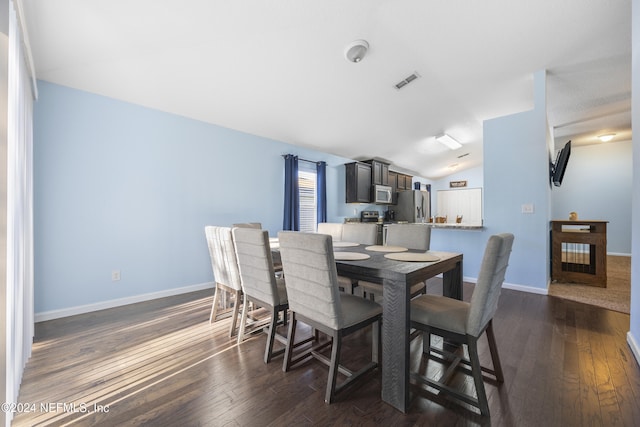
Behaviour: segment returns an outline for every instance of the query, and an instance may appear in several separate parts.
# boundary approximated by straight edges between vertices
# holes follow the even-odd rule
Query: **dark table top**
[[[365,253],[371,256],[365,260],[336,260],[338,273],[348,275],[355,278],[381,283],[383,279],[389,279],[397,281],[406,281],[412,284],[432,277],[442,272],[452,269],[454,264],[462,260],[462,254],[438,251],[428,251],[428,253],[439,257],[438,261],[430,262],[400,261],[389,259],[384,256],[387,252],[379,252],[366,249],[367,245],[359,245],[354,247],[336,247],[333,251]],[[424,251],[410,250],[407,252],[424,253]]]

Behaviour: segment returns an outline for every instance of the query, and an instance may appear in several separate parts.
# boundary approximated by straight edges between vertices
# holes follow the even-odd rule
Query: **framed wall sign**
[[[467,181],[465,180],[461,181],[450,181],[450,188],[460,188],[467,187]]]

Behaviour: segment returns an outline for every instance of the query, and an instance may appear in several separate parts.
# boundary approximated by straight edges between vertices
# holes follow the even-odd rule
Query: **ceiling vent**
[[[394,85],[397,90],[398,90],[404,87],[415,80],[421,76],[416,72],[413,73],[401,81]]]
[[[463,154],[459,156],[456,157],[458,158],[462,158],[467,156],[471,153],[467,153]]]

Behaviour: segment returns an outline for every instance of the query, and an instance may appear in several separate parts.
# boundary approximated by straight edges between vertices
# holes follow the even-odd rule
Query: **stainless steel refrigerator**
[[[425,190],[406,190],[398,193],[397,200],[397,204],[394,208],[396,215],[396,220],[401,221],[406,221],[413,223],[427,222],[431,214],[430,192]]]

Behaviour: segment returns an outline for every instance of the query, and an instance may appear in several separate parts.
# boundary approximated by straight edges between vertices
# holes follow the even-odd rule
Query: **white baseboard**
[[[637,340],[633,336],[630,331],[627,334],[627,341],[635,357],[636,361],[636,362],[640,367],[640,347]]]
[[[116,299],[90,304],[62,309],[35,313],[34,317],[35,323],[39,322],[91,312],[145,301],[207,289],[213,289],[215,285],[214,281],[205,283],[155,292]]]
[[[523,285],[513,284],[508,283],[504,282],[502,286],[503,289],[508,289],[537,294],[544,295],[548,295],[548,289],[544,289],[536,287]]]
[[[544,289],[523,285],[514,284],[503,282],[502,288],[537,294],[548,295],[548,288]],[[464,282],[476,284],[478,279],[474,277],[463,277]],[[442,274],[435,277],[443,278]]]
[[[629,253],[622,253],[608,252],[607,255],[615,256],[630,257],[633,255]]]

